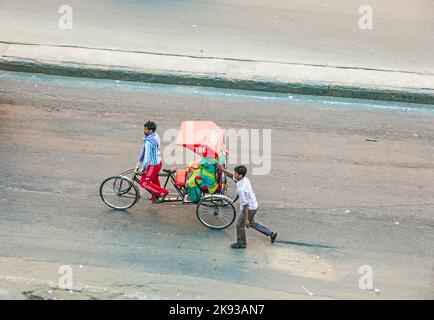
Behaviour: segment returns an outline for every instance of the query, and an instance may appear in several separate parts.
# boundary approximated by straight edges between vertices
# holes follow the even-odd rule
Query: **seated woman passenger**
[[[201,187],[207,187],[208,191],[210,194],[214,193],[217,189],[218,185],[217,176],[218,172],[217,165],[218,161],[214,158],[204,158],[199,161],[198,165],[192,164],[189,168],[193,169],[190,176],[186,184],[190,200],[190,201],[194,202],[198,202],[201,197]]]

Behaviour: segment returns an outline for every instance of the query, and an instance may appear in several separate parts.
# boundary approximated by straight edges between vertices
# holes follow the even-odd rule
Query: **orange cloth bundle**
[[[197,161],[192,161],[188,164],[187,169],[188,172],[191,172],[200,168],[200,166],[199,161],[195,160]]]

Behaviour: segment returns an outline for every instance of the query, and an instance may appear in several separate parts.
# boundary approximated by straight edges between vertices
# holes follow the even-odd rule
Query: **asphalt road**
[[[121,292],[110,296],[100,293],[97,297],[122,298],[312,298],[345,298],[376,299],[416,298],[433,299],[434,233],[433,209],[434,177],[434,114],[432,109],[419,109],[407,104],[376,104],[368,102],[232,91],[11,73],[1,72],[0,78],[0,287],[19,290],[39,288],[39,297],[46,297],[43,279],[59,279],[58,268],[62,265],[72,265],[79,281]],[[142,140],[142,123],[150,118],[157,122],[161,136],[170,129],[176,129],[183,120],[213,120],[224,128],[271,129],[271,172],[266,175],[250,175],[260,206],[257,220],[275,229],[279,235],[275,244],[254,231],[248,230],[248,250],[234,251],[228,247],[235,239],[234,225],[223,231],[208,230],[199,223],[192,206],[152,205],[144,197],[132,208],[125,212],[112,211],[99,199],[98,186],[103,179],[134,166]],[[376,291],[359,289],[359,268],[365,265],[372,267]],[[163,148],[170,143],[163,140]]]
[[[95,0],[91,1],[71,0],[67,2],[58,0],[37,0],[37,9],[35,0],[1,0],[0,5],[0,41],[128,50],[172,54],[241,59],[288,62],[292,63],[395,70],[422,73],[434,73],[433,49],[434,45],[434,2],[430,0],[388,0],[384,1],[362,0],[300,0],[267,2],[258,0],[182,1]],[[67,3],[73,10],[73,30],[63,30],[59,29],[59,8]],[[373,30],[361,30],[358,25],[362,15],[359,11],[360,7],[370,5],[373,11]]]

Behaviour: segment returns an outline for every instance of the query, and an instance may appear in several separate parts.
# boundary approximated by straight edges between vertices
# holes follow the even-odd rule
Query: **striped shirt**
[[[149,165],[157,165],[161,162],[160,145],[160,139],[158,134],[155,132],[145,137],[144,138],[144,144],[142,148],[140,153],[139,160],[142,164],[142,169],[145,169]]]

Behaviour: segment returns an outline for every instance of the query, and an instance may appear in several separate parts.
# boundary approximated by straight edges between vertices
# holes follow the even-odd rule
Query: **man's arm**
[[[144,143],[141,149],[138,161],[135,168],[135,171],[138,171],[140,168],[142,163],[143,163],[145,152],[145,143]]]
[[[142,168],[143,172],[145,170],[147,165],[150,163],[151,157],[151,144],[149,141],[145,141],[144,148],[144,154],[142,164]]]
[[[234,175],[233,173],[229,171],[224,168],[223,167],[221,164],[217,164],[217,167],[229,177],[230,177],[232,180]]]
[[[250,227],[250,223],[248,215],[248,201],[246,192],[243,191],[239,193],[239,199],[242,210],[241,215],[243,215],[244,223],[245,227],[248,228]]]

